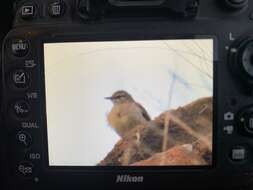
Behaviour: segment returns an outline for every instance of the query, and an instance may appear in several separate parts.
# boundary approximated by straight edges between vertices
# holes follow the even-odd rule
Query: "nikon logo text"
[[[117,183],[142,183],[144,181],[144,177],[142,176],[138,176],[122,175],[117,175],[116,182]]]

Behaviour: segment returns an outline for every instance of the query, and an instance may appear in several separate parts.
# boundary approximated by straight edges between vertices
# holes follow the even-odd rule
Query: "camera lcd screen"
[[[214,50],[213,39],[188,39],[129,41],[117,41],[44,43],[44,68],[46,104],[48,155],[49,166],[131,166],[135,167],[146,166],[211,166],[213,162],[213,85]]]

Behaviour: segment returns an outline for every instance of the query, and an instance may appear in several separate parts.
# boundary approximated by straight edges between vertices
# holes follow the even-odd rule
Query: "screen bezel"
[[[42,87],[41,92],[42,96],[41,109],[43,132],[43,145],[45,148],[43,154],[43,162],[44,168],[49,170],[60,171],[86,171],[88,172],[115,171],[147,172],[149,171],[156,172],[174,172],[187,171],[191,172],[194,171],[198,171],[209,170],[215,168],[217,158],[216,153],[217,125],[217,71],[216,73],[218,58],[218,41],[215,36],[207,35],[153,35],[139,35],[129,34],[125,36],[112,34],[94,36],[96,35],[84,35],[86,36],[80,35],[67,36],[61,35],[56,35],[45,37],[40,40],[41,48],[39,55],[41,55],[40,60],[42,61],[40,65],[41,81]],[[44,68],[44,44],[54,43],[75,42],[97,42],[130,41],[141,41],[164,40],[187,40],[191,40],[204,39],[208,39],[213,40],[213,77],[214,75],[213,84],[213,127],[212,134],[213,132],[212,155],[212,165],[186,166],[50,166],[49,163],[48,140],[47,129],[46,97],[45,79]]]

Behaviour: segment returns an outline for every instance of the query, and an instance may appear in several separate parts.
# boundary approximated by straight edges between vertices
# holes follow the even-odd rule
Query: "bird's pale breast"
[[[108,116],[108,121],[111,127],[114,128],[117,133],[122,137],[126,135],[129,131],[138,125],[142,124],[142,123],[146,122],[139,107],[134,103],[125,103],[123,104],[115,105],[112,109]]]

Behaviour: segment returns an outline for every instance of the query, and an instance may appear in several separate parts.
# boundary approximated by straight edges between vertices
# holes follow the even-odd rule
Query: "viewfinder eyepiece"
[[[163,4],[166,0],[109,0],[109,3],[114,6],[122,7],[133,6],[158,6]]]

